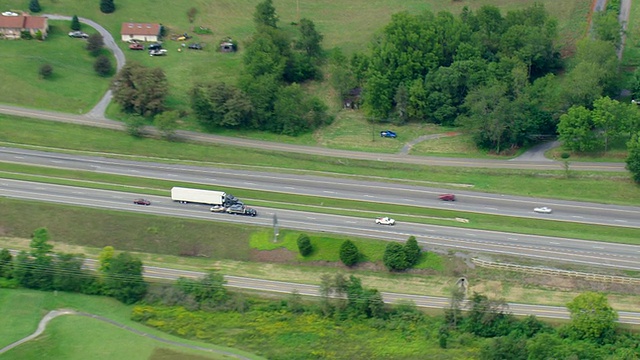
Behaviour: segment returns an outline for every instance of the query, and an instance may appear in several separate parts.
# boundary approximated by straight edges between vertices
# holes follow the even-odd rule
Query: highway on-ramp
[[[376,225],[372,218],[367,218],[256,207],[259,214],[256,218],[209,212],[209,206],[193,204],[181,204],[171,201],[170,197],[154,196],[144,196],[152,201],[152,206],[133,205],[133,200],[137,195],[129,193],[5,179],[0,179],[0,195],[9,198],[33,200],[105,209],[138,212],[163,216],[180,217],[269,227],[273,226],[274,214],[277,214],[279,227],[309,231],[335,233],[344,235],[395,241],[405,241],[410,236],[415,236],[421,245],[429,249],[454,249],[475,253],[488,253],[530,258],[540,260],[579,264],[596,267],[606,267],[622,269],[640,270],[640,246],[510,233],[402,222],[392,226]]]
[[[573,222],[621,227],[640,228],[640,206],[624,206],[482,193],[469,190],[465,187],[451,184],[449,189],[405,184],[398,180],[394,182],[384,181],[389,179],[371,179],[321,176],[295,173],[291,174],[260,171],[236,170],[217,167],[194,166],[179,164],[127,160],[94,156],[77,155],[4,147],[0,147],[0,167],[3,162],[77,170],[190,183],[216,186],[220,188],[234,188],[341,199],[442,209],[460,212],[460,216],[464,218],[464,212],[473,212],[505,216]],[[438,194],[454,192],[458,199],[454,202],[438,201]],[[553,214],[538,214],[533,212],[533,207],[548,206],[554,210]],[[380,213],[384,213],[384,209],[381,205]]]

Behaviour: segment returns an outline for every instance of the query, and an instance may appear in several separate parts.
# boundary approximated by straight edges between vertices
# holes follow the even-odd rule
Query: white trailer
[[[196,189],[177,187],[173,187],[171,190],[171,197],[173,201],[178,201],[184,203],[198,203],[223,206],[231,199],[236,199],[232,196],[228,195],[224,192]]]

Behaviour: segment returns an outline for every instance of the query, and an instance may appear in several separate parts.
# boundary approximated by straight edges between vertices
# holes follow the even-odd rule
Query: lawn
[[[2,102],[33,108],[40,108],[77,114],[88,112],[100,99],[108,88],[110,80],[97,75],[93,69],[95,58],[88,53],[84,48],[86,40],[70,38],[67,34],[68,22],[50,21],[50,34],[46,41],[29,40],[15,41],[1,40],[2,48],[0,55],[2,62],[0,69],[0,98]],[[53,75],[48,79],[42,79],[39,75],[40,67],[45,64],[50,64],[53,68]],[[104,52],[109,55],[115,69],[115,59],[110,53]]]
[[[112,14],[101,14],[97,3],[89,5],[77,0],[42,1],[42,13],[53,13],[71,16],[75,14],[96,21],[106,28],[117,40],[122,22],[159,22],[168,28],[170,33],[180,34],[187,32],[195,36],[193,40],[205,44],[205,51],[189,51],[178,53],[179,43],[167,40],[168,57],[150,57],[143,51],[125,51],[129,60],[164,68],[171,87],[168,105],[172,108],[185,109],[188,105],[187,92],[195,82],[216,80],[234,83],[241,67],[242,51],[254,30],[252,15],[258,0],[240,0],[232,2],[197,0],[193,1],[179,0],[164,2],[160,7],[154,0],[121,0],[116,3],[116,11]],[[587,2],[578,0],[557,1],[553,0],[528,0],[516,2],[504,0],[485,0],[481,2],[422,0],[391,1],[379,0],[327,1],[298,1],[294,7],[289,1],[277,0],[273,2],[280,19],[279,25],[290,33],[297,31],[293,23],[304,17],[311,19],[323,36],[325,49],[340,48],[348,55],[360,51],[366,51],[374,33],[389,22],[392,14],[402,11],[418,12],[423,10],[460,12],[464,5],[475,9],[484,4],[498,5],[504,12],[529,6],[536,2],[544,4],[549,13],[558,19],[559,28],[562,38],[561,43],[569,46],[578,38],[583,35],[589,6]],[[30,100],[33,86],[28,78],[14,75],[33,71],[19,56],[11,61],[3,61],[5,66],[0,71],[0,84],[11,84],[12,97],[6,97],[10,92],[4,88],[0,93],[3,102],[20,105],[74,112],[88,110],[99,97],[92,98],[88,95],[82,99],[90,105],[77,106],[73,104],[36,102]],[[65,48],[70,39],[64,39],[68,28],[59,22],[49,39],[42,44],[56,48]],[[239,41],[239,54],[224,54],[216,51],[220,40],[229,36]],[[62,94],[71,92],[74,82],[66,81],[54,89],[42,89],[45,94],[55,97],[58,91]],[[3,7],[16,10],[25,9],[26,3],[22,0],[4,0]],[[13,46],[20,53],[36,45],[17,40]],[[211,29],[212,35],[198,35],[193,33],[193,28],[201,26]],[[192,7],[198,10],[194,23],[189,23],[186,12]],[[8,68],[15,69],[12,73],[4,72]],[[104,90],[106,86],[101,86],[94,90]],[[120,47],[126,50],[125,44],[121,42]],[[90,31],[84,25],[83,30]]]
[[[44,333],[38,339],[24,344],[2,355],[2,359],[41,359],[45,353],[47,359],[141,359],[159,360],[168,358],[182,360],[225,359],[229,358],[206,351],[199,351],[160,342],[141,335],[135,335],[131,332],[111,324],[86,317],[71,315],[65,315],[52,320]],[[111,298],[64,293],[56,293],[26,290],[18,290],[0,289],[0,315],[4,320],[0,326],[0,348],[35,332],[39,320],[51,310],[65,308],[104,316],[134,329],[146,332],[167,340],[208,348],[239,353],[250,358],[260,359],[258,357],[235,350],[183,339],[165,334],[152,328],[146,327],[130,320],[131,306],[126,306]]]

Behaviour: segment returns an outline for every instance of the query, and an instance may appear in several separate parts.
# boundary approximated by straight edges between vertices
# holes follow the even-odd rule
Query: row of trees
[[[419,261],[423,253],[415,237],[411,235],[404,245],[396,242],[391,242],[386,246],[382,261],[389,271],[404,271],[416,265]],[[362,261],[363,256],[356,245],[350,240],[345,240],[341,245],[339,251],[339,258],[344,265],[351,267]],[[297,240],[297,246],[301,256],[306,257],[313,253],[314,248],[308,235],[301,233]]]
[[[30,245],[31,251],[23,251],[14,257],[7,249],[0,250],[0,276],[6,286],[20,286],[28,288],[49,291],[53,290],[83,293],[93,295],[104,295],[111,296],[127,304],[135,303],[143,298],[146,292],[147,286],[142,277],[142,262],[126,252],[115,255],[112,247],[106,247],[100,255],[100,267],[98,273],[91,272],[83,268],[84,258],[83,254],[60,253],[53,253],[53,247],[49,242],[49,232],[44,228],[40,228],[34,231]]]

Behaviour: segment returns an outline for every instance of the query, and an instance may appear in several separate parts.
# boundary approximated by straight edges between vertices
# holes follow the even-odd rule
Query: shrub
[[[313,248],[309,237],[305,234],[301,234],[297,240],[297,243],[300,254],[304,257],[308,256],[309,255],[313,252]]]
[[[108,57],[104,55],[99,55],[94,64],[94,69],[98,75],[104,77],[108,76],[111,72],[112,71],[112,67],[111,62]]]
[[[354,265],[358,262],[359,256],[359,251],[355,244],[351,240],[347,240],[342,243],[339,253],[340,259],[345,265],[350,267]]]
[[[394,242],[390,242],[387,246],[384,253],[383,258],[384,265],[391,271],[399,271],[406,270],[409,266],[406,258],[406,254],[404,248],[401,244]]]
[[[108,14],[109,13],[113,13],[115,10],[115,5],[113,0],[101,0],[100,3],[100,8],[101,12]]]
[[[81,25],[77,16],[78,15],[73,15],[70,27],[71,29],[72,30],[77,31],[81,30]]]
[[[100,34],[91,34],[87,40],[87,42],[86,49],[94,56],[98,56],[100,53],[104,45],[104,40],[102,35]]]
[[[38,0],[31,0],[29,4],[29,8],[31,12],[36,13],[40,12],[42,10]]]
[[[413,266],[417,264],[420,258],[421,254],[421,249],[418,244],[416,239],[414,236],[410,236],[405,244],[404,249],[406,256],[407,263],[409,267]]]
[[[41,78],[46,79],[50,78],[52,76],[53,72],[53,67],[49,64],[45,64],[41,66],[39,72]]]

